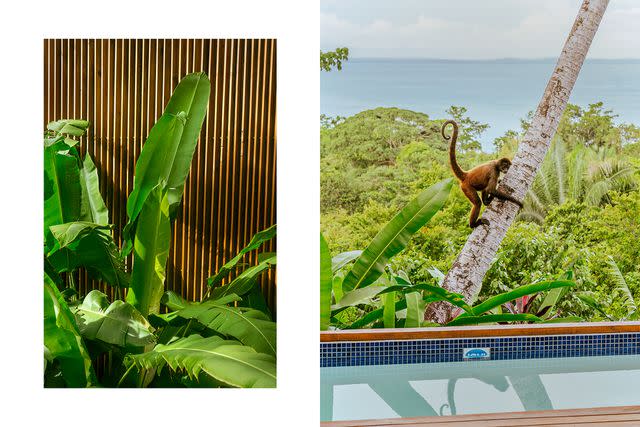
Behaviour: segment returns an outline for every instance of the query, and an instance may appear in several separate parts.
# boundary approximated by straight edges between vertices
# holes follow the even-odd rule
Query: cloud
[[[412,0],[398,0],[383,2],[364,2],[357,0],[338,2],[324,0],[322,4],[321,21],[321,48],[326,50],[341,46],[349,47],[353,56],[459,58],[476,59],[510,57],[526,58],[553,57],[557,56],[571,27],[581,0],[531,0],[514,2],[509,0],[494,0],[486,2],[472,2],[464,0],[451,0],[445,4],[441,2],[416,2]],[[606,13],[591,50],[590,57],[610,58],[621,57],[638,57],[640,50],[640,8],[634,0],[618,0]]]

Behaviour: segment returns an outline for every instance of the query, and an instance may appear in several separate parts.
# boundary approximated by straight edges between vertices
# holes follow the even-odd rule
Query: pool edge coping
[[[320,331],[320,342],[394,341],[399,340],[439,339],[454,338],[499,337],[530,336],[567,335],[609,334],[622,333],[640,333],[640,321],[623,322],[563,323],[539,324],[507,325],[443,327],[410,328],[345,330],[335,331]]]
[[[581,420],[575,420],[581,417],[609,417],[627,416],[629,421],[637,421],[637,417],[632,416],[640,413],[640,405],[632,405],[630,406],[614,406],[587,408],[562,409],[535,411],[522,411],[495,413],[486,413],[440,416],[427,416],[421,417],[351,420],[327,421],[320,421],[321,427],[355,427],[374,426],[378,427],[400,425],[409,425],[413,426],[445,423],[452,426],[459,425],[470,425],[474,422],[481,423],[494,421],[497,425],[514,425],[513,422],[525,419],[536,419],[540,420],[563,417],[569,418],[568,422],[554,425],[584,425]],[[628,421],[622,418],[615,421]],[[500,424],[503,420],[505,423]]]

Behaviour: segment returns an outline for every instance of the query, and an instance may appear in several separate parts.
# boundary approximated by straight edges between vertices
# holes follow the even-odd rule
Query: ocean
[[[425,113],[434,119],[445,118],[445,111],[451,104],[468,108],[467,115],[473,119],[491,125],[481,138],[484,151],[493,151],[493,140],[510,129],[519,130],[520,119],[526,117],[527,112],[536,108],[555,65],[555,59],[525,60],[512,59],[492,60],[371,59],[354,58],[344,63],[342,71],[321,72],[321,113],[331,116],[350,116],[364,110],[379,107],[397,107]],[[586,59],[569,101],[582,107],[600,101],[604,101],[604,107],[619,115],[617,122],[628,122],[640,125],[640,60],[616,60]]]

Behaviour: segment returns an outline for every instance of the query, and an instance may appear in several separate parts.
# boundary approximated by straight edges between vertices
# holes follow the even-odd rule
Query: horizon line
[[[388,60],[419,60],[442,61],[502,61],[506,60],[515,61],[534,61],[557,60],[557,57],[507,57],[485,58],[448,58],[426,57],[416,57],[412,56],[402,57],[364,56],[353,56],[346,60],[359,59]],[[586,60],[611,61],[640,61],[640,57],[636,58],[632,57],[623,57],[619,58],[586,58]]]

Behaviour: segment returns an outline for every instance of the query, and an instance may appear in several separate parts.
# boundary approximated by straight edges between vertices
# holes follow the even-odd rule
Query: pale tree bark
[[[609,0],[584,0],[531,123],[519,146],[511,167],[499,187],[504,191],[513,194],[517,199],[522,200],[530,187],[547,151],[591,43],[607,6]],[[474,229],[464,247],[444,279],[442,286],[448,290],[463,294],[468,302],[474,300],[481,288],[483,278],[489,268],[506,233],[516,216],[518,208],[514,203],[494,199],[481,216],[491,221],[489,225],[482,225]],[[429,304],[425,313],[425,319],[443,324],[453,318],[453,307],[446,302]]]

